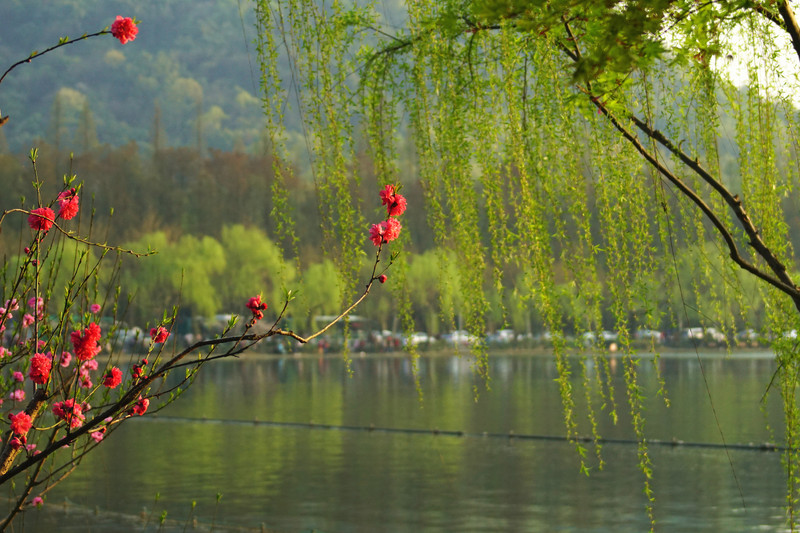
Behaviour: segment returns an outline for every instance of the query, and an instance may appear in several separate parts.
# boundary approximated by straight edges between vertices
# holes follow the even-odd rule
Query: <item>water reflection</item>
[[[251,421],[299,422],[352,427],[377,427],[459,431],[469,434],[564,435],[564,427],[554,361],[547,357],[499,354],[490,358],[491,390],[482,389],[466,356],[425,357],[418,361],[419,394],[411,362],[405,357],[378,356],[353,359],[350,376],[340,358],[248,358],[208,366],[186,394],[163,411],[171,420],[136,420],[111,437],[58,492],[50,495],[47,503],[69,500],[78,504],[135,517],[146,506],[180,519],[169,527],[181,531],[194,499],[198,502],[196,514],[202,523],[251,528],[264,527],[281,531],[642,531],[648,529],[635,446],[608,444],[602,450],[608,466],[588,477],[581,475],[572,443],[471,436],[462,437],[396,432],[308,429],[262,425]],[[775,530],[782,524],[783,478],[779,453],[657,446],[650,449],[655,468],[656,516],[664,531],[750,531],[761,525]],[[760,407],[759,401],[776,366],[768,354],[747,358],[704,357],[704,381],[695,355],[662,358],[657,364],[669,390],[670,408],[659,398],[647,402],[647,434],[652,438],[712,443],[721,441],[720,427],[727,442],[761,442],[769,439],[768,424],[780,435],[781,415],[777,402]],[[602,412],[597,416],[604,436],[631,439],[621,364],[610,364],[620,420],[615,427]],[[53,509],[26,516],[26,531],[50,531],[48,520],[70,521]],[[642,386],[648,394],[658,389],[655,368],[648,360],[640,364]],[[572,380],[581,381],[582,370],[576,358]],[[590,362],[585,372],[592,381],[599,368]],[[708,406],[711,395],[717,415]],[[162,500],[152,504],[157,491]],[[224,494],[217,506],[216,492]]]

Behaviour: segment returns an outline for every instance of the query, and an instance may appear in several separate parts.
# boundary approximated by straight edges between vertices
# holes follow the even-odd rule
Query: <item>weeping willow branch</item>
[[[657,157],[644,147],[636,136],[620,122],[618,118],[598,98],[591,98],[592,103],[609,119],[612,124],[623,136],[658,172],[674,185],[703,212],[724,240],[729,250],[729,255],[740,267],[777,288],[791,297],[796,306],[800,311],[800,289],[790,279],[782,262],[773,254],[760,237],[758,231],[745,211],[737,194],[733,195],[715,178],[702,169],[698,162],[690,159],[684,162],[703,177],[729,203],[751,239],[750,243],[765,260],[776,275],[771,275],[748,261],[742,256],[732,233],[707,203],[701,198],[699,194],[660,162]],[[687,156],[654,130],[650,129],[646,124],[637,119],[633,121],[637,126],[646,128],[645,133],[661,143],[666,142],[685,157]]]
[[[726,243],[731,259],[743,269],[772,285],[792,298],[796,308],[800,311],[800,288],[792,280],[787,272],[787,268],[764,242],[757,228],[747,213],[739,196],[732,193],[715,177],[705,170],[696,158],[692,158],[658,131],[632,113],[626,115],[629,120],[646,135],[663,146],[680,159],[683,164],[694,172],[718,194],[732,210],[742,226],[749,239],[749,243],[757,253],[767,264],[774,275],[769,274],[750,262],[742,255],[731,231],[714,211],[700,196],[697,192],[660,162],[656,156],[642,145],[637,136],[626,127],[599,98],[591,92],[591,86],[587,89],[578,85],[578,89],[586,94],[594,105],[644,158],[652,166],[663,176],[674,185],[703,212]],[[574,51],[561,42],[556,45],[576,64],[582,57],[576,42]],[[564,21],[566,31],[571,38],[573,34],[568,23]]]
[[[743,203],[739,196],[731,193],[721,182],[702,167],[697,159],[693,159],[667,139],[663,134],[635,116],[631,115],[630,118],[635,125],[649,137],[656,141],[678,157],[686,166],[692,170],[714,189],[717,193],[730,207],[741,224],[749,239],[749,243],[766,262],[780,281],[780,285],[772,283],[778,288],[789,295],[797,302],[800,297],[800,287],[793,283],[787,272],[787,267],[781,262],[764,242],[757,228],[743,207]]]

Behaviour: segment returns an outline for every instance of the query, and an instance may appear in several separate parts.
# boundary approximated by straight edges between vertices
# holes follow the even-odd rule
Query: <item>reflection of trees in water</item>
[[[367,357],[353,359],[351,378],[341,358],[247,358],[208,365],[182,400],[168,407],[162,414],[178,418],[160,422],[158,418],[137,420],[111,437],[50,501],[72,500],[92,507],[137,515],[144,505],[152,509],[155,492],[162,494],[156,510],[168,509],[170,518],[186,517],[192,500],[198,501],[197,516],[208,523],[215,510],[214,494],[223,492],[218,515],[223,522],[291,530],[314,527],[380,529],[402,515],[405,524],[455,524],[487,519],[486,509],[497,509],[512,530],[531,530],[520,524],[544,524],[544,516],[558,512],[563,524],[576,522],[578,527],[615,527],[610,510],[647,521],[632,491],[640,474],[631,460],[636,447],[608,444],[603,449],[610,466],[585,478],[565,443],[479,437],[482,433],[563,436],[563,422],[553,360],[545,356],[499,355],[491,356],[492,388],[475,398],[470,357],[442,356],[422,357],[419,362],[423,398],[419,399],[407,357]],[[660,501],[666,508],[683,507],[668,520],[710,520],[707,509],[726,509],[735,490],[724,451],[670,447],[651,449],[659,464]],[[726,439],[731,443],[766,440],[765,421],[756,404],[775,366],[769,358],[737,358],[700,354]],[[667,409],[657,400],[648,406],[648,432],[654,438],[716,443],[720,438],[710,413],[696,355],[688,353],[660,359],[673,406]],[[736,518],[769,524],[764,510],[782,494],[771,479],[782,474],[779,454],[734,452],[735,466],[748,502],[747,518]],[[252,424],[254,420],[370,427],[425,429],[426,434],[325,430]],[[622,419],[616,427],[603,428],[609,438],[630,438],[629,427]],[[649,360],[641,361],[643,386],[656,386]],[[783,417],[779,405],[767,405],[769,423],[779,424]],[[463,431],[469,436],[433,435],[432,430]],[[380,509],[381,528],[376,526],[375,510]],[[691,488],[701,481],[706,484],[694,494]]]
[[[409,357],[358,356],[351,361],[352,376],[348,375],[344,362],[340,357],[250,358],[208,365],[184,400],[168,407],[166,415],[228,419],[351,425],[418,428],[473,432],[563,435],[555,362],[548,356],[500,355],[490,356],[490,390],[481,389],[467,355],[420,357],[418,367],[422,396],[417,391]],[[717,352],[700,356],[727,442],[769,440],[766,424],[777,430],[782,427],[778,398],[769,397],[764,411],[758,405],[776,365],[769,357],[727,357]],[[668,390],[672,407],[666,408],[658,397],[647,404],[651,416],[648,428],[650,438],[708,442],[716,442],[720,439],[696,355],[688,353],[661,357],[658,362]],[[599,407],[602,399],[594,390],[598,422],[610,438],[630,438],[627,410],[619,409],[620,422],[615,426]],[[649,357],[639,363],[644,391],[655,392],[658,386],[657,375]],[[610,360],[612,385],[621,390],[625,383],[619,356]],[[583,378],[579,357],[570,360],[574,370],[572,380],[577,385]],[[589,358],[585,369],[591,383],[595,380],[596,366]],[[586,404],[579,403],[577,409],[586,410]],[[579,428],[588,435],[591,429]],[[477,397],[473,387],[479,385]]]

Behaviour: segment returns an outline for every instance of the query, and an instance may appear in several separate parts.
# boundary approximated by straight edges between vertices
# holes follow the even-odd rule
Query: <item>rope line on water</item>
[[[592,437],[579,437],[572,440],[565,436],[547,435],[519,434],[512,431],[505,433],[471,433],[455,430],[380,427],[372,425],[366,426],[322,424],[311,422],[290,422],[251,420],[238,420],[203,418],[179,417],[156,415],[139,419],[144,420],[170,422],[245,425],[307,429],[350,431],[431,435],[438,436],[521,440],[561,442],[571,442],[575,440],[582,442],[596,442]],[[779,446],[771,442],[755,443],[729,443],[689,442],[677,439],[668,440],[652,439],[647,439],[646,444],[671,447],[686,447],[773,452],[782,452],[787,451],[789,447]],[[597,442],[604,444],[635,445],[640,443],[635,439],[599,438]]]

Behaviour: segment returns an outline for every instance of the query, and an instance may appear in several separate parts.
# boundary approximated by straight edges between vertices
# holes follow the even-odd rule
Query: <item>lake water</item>
[[[274,359],[256,356],[206,366],[191,389],[157,416],[133,420],[116,432],[63,484],[49,494],[44,508],[27,511],[15,525],[23,531],[165,531],[480,532],[513,531],[637,532],[649,530],[642,483],[626,409],[621,362],[613,360],[620,422],[614,427],[605,415],[598,415],[602,436],[618,441],[603,445],[604,468],[583,476],[573,443],[535,438],[565,435],[553,358],[523,353],[498,353],[491,356],[491,391],[482,390],[476,400],[470,359],[466,355],[423,357],[419,362],[421,396],[417,391],[407,356],[354,357],[351,377],[339,357]],[[780,531],[784,529],[785,478],[780,453],[736,448],[652,444],[650,450],[654,470],[655,512],[658,531]],[[776,390],[764,405],[760,401],[776,367],[769,353],[700,354],[705,380],[695,352],[664,355],[659,364],[667,386],[671,407],[658,400],[647,400],[647,435],[651,439],[701,444],[761,443],[782,437],[782,419]],[[650,393],[656,386],[653,366],[646,358],[641,362],[642,384]],[[167,512],[165,524],[158,525],[163,510]]]

